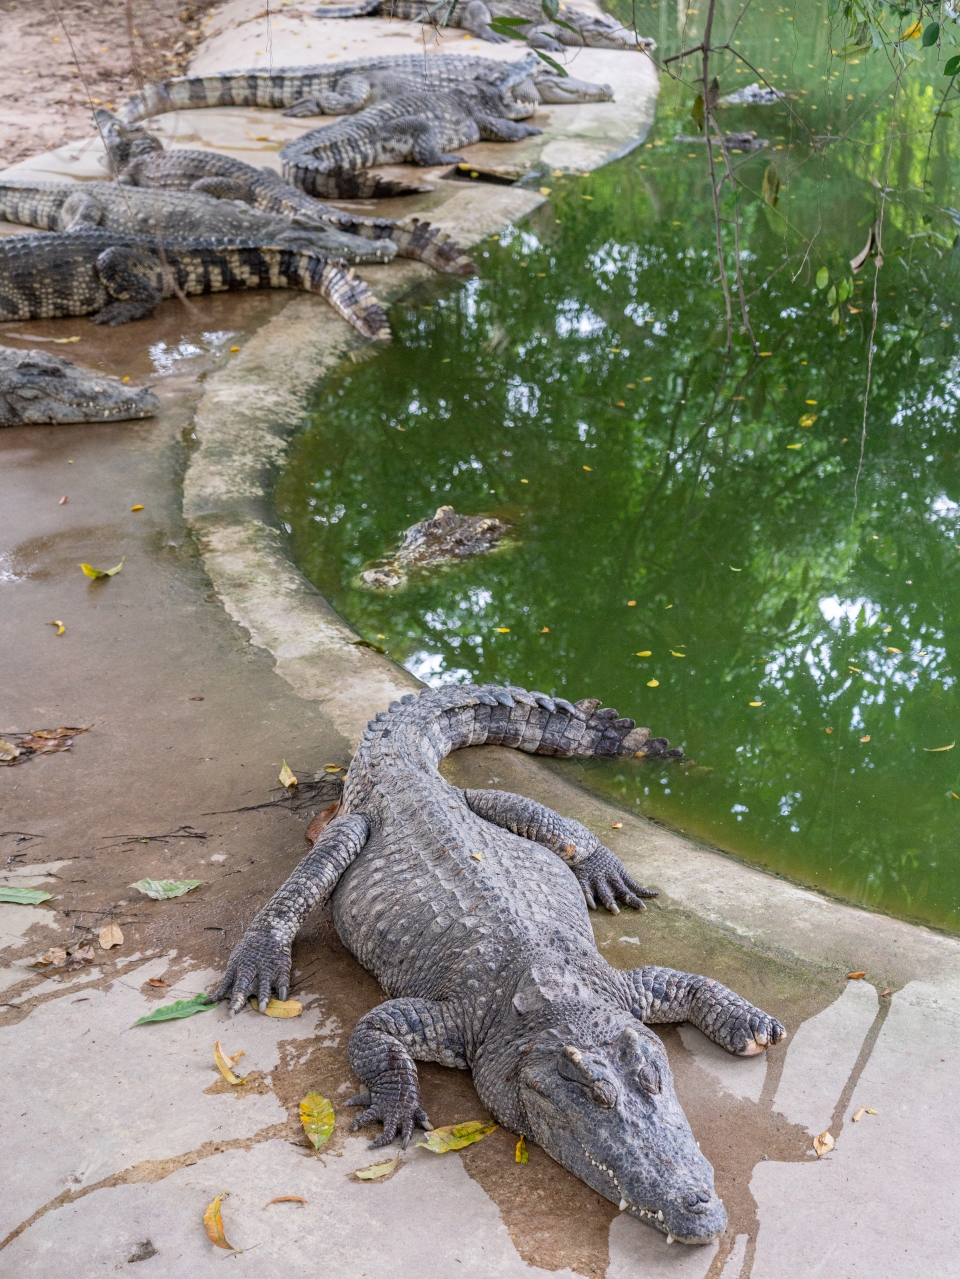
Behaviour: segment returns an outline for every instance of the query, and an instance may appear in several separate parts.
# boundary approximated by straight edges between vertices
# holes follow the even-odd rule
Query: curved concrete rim
[[[291,561],[272,503],[273,486],[319,382],[365,341],[318,299],[299,295],[252,337],[232,362],[210,379],[195,415],[193,432],[197,442],[184,476],[183,515],[197,540],[204,566],[227,612],[275,662],[275,670],[301,697],[321,703],[334,725],[355,748],[368,720],[392,700],[422,685],[406,671],[365,644]],[[513,785],[598,829],[642,882],[654,883],[671,903],[747,946],[772,955],[836,973],[864,969],[893,987],[921,977],[950,981],[960,978],[960,940],[884,915],[845,905],[743,864],[647,820],[616,809],[571,782],[555,767],[524,755],[509,765]],[[376,271],[377,292],[391,303],[432,272],[416,262],[396,262]]]

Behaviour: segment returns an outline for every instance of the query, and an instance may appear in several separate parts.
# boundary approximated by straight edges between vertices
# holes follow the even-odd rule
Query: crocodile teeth
[[[674,1242],[674,1238],[671,1234],[667,1234],[666,1239],[666,1244],[671,1244]]]
[[[662,1210],[657,1211],[657,1218],[660,1222],[664,1222],[664,1215]]]
[[[619,1210],[622,1211],[628,1207],[628,1203],[625,1199],[621,1199],[619,1205]]]

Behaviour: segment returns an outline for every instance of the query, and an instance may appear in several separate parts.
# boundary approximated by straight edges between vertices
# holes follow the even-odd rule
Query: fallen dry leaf
[[[208,1206],[203,1215],[203,1222],[208,1238],[218,1247],[230,1251],[241,1252],[229,1243],[225,1237],[220,1207],[222,1201],[226,1196],[225,1192],[217,1196]]]
[[[286,1195],[277,1197],[269,1201],[266,1207],[276,1203],[295,1202],[305,1205],[309,1204],[306,1199],[297,1195]]]
[[[866,1107],[861,1106],[857,1111],[852,1117],[852,1122],[856,1123],[860,1121],[866,1112]]]
[[[268,1002],[265,1011],[265,1016],[281,1019],[298,1017],[302,1011],[302,1004],[296,1000],[282,1001],[272,998]],[[255,997],[251,997],[250,1003],[253,1010],[259,1012],[259,1004]]]
[[[400,1157],[398,1156],[391,1160],[367,1166],[357,1170],[353,1174],[356,1179],[363,1181],[372,1181],[379,1180],[389,1177],[397,1170],[400,1163]]]
[[[616,822],[611,824],[611,829],[622,829],[624,823],[620,822]]]
[[[79,564],[85,576],[91,579],[95,580],[112,577],[121,571],[126,557],[123,557],[119,564],[108,570],[99,570],[87,563],[82,562]]]
[[[818,1158],[834,1149],[835,1143],[833,1135],[827,1130],[814,1138],[813,1144],[817,1154]]]
[[[880,997],[886,997],[892,995],[894,989],[890,988],[882,992],[881,993]]]
[[[312,845],[330,822],[338,813],[341,803],[338,801],[319,811],[309,824],[305,831],[305,839]]]
[[[151,987],[158,988],[165,988],[170,985],[162,978],[154,977],[149,979],[148,978],[148,983]]]
[[[129,508],[131,512],[138,512],[143,510],[144,508],[142,504],[136,504]]]
[[[31,962],[31,967],[45,968],[50,966],[57,967],[61,967],[65,965],[67,961],[67,955],[65,947],[52,947]]]
[[[88,731],[87,727],[62,727],[54,729],[40,729],[25,733],[9,733],[6,740],[0,740],[0,765],[9,766],[25,762],[34,755],[68,750],[72,746],[73,736]]]
[[[225,1055],[218,1040],[214,1046],[214,1054],[215,1062],[221,1075],[229,1084],[237,1086],[246,1082],[246,1077],[241,1078],[234,1073],[233,1069],[244,1054],[244,1049],[231,1056]]]
[[[58,628],[56,634],[59,636],[65,633],[66,629],[62,621],[58,620],[53,620],[44,624],[51,626],[54,626]]]
[[[315,1149],[319,1149],[329,1138],[333,1131],[335,1122],[335,1113],[329,1100],[315,1092],[309,1092],[300,1104],[299,1110],[302,1125],[308,1138]]]
[[[866,975],[866,970],[861,971],[855,971],[847,973],[847,978],[851,980],[858,980],[864,978]]]
[[[519,1164],[527,1164],[529,1161],[529,1153],[525,1142],[525,1138],[522,1134],[516,1144],[515,1153],[515,1162]]]
[[[459,1124],[436,1128],[427,1134],[426,1140],[416,1144],[438,1153],[442,1153],[463,1148],[480,1140],[496,1130],[499,1125],[479,1120],[471,1120]]]
[[[290,789],[297,785],[297,778],[287,764],[286,760],[283,759],[279,777],[281,784]]]
[[[106,951],[116,946],[122,945],[124,938],[123,934],[119,926],[115,923],[110,923],[102,928],[99,932],[98,937],[100,947]]]
[[[66,966],[66,971],[74,971],[93,961],[95,954],[92,945],[86,944],[68,948],[68,962]]]

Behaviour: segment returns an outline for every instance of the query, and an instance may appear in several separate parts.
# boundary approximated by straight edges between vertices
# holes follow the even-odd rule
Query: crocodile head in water
[[[721,1235],[727,1223],[726,1211],[714,1188],[713,1168],[701,1153],[675,1093],[666,1053],[659,1038],[627,1014],[617,1013],[590,1027],[589,1033],[551,1030],[535,1038],[519,1071],[519,1096],[526,1120],[525,1131],[557,1161],[609,1200],[674,1240],[690,1244],[706,1244]]]
[[[159,407],[157,397],[147,388],[129,386],[116,379],[78,367],[62,357],[38,350],[18,350],[0,347],[0,426],[52,423],[59,424],[144,418],[154,415]]]

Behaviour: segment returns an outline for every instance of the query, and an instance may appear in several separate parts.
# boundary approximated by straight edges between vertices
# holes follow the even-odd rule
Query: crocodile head
[[[64,358],[36,350],[23,351],[0,347],[0,425],[60,424],[145,418],[155,414],[159,406],[157,398],[148,388],[128,386],[116,379],[80,368]]]
[[[651,54],[656,48],[656,41],[651,38],[639,36],[634,29],[621,25],[616,19],[606,14],[593,15],[579,12],[574,20],[574,24],[586,44],[591,47],[624,50],[637,50]],[[570,13],[565,13],[563,18],[568,18]]]
[[[550,1031],[536,1038],[519,1072],[519,1094],[526,1121],[525,1131],[557,1161],[605,1197],[676,1241],[706,1245],[725,1230],[727,1214],[714,1188],[713,1168],[701,1153],[676,1096],[665,1051],[658,1037],[627,1015],[616,1014],[605,1027],[591,1028],[590,1044],[573,1042],[588,1036]]]

